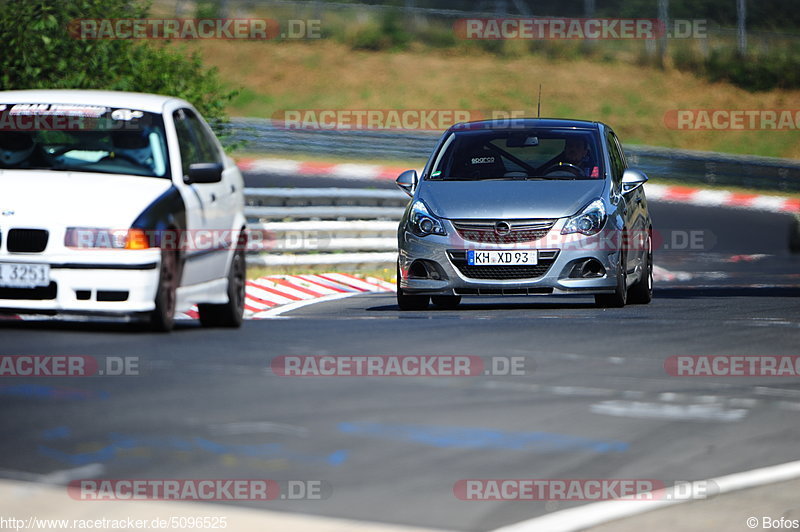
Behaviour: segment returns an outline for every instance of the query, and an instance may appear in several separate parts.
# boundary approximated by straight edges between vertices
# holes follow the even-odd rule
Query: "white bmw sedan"
[[[105,315],[146,317],[154,330],[167,331],[173,327],[175,313],[197,305],[201,324],[209,326],[239,327],[243,318],[246,240],[242,175],[198,112],[187,101],[165,96],[119,92],[65,91],[0,91],[0,312],[13,313]]]

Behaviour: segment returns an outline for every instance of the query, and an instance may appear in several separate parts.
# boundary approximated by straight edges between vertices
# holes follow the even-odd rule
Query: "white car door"
[[[230,247],[230,231],[233,213],[228,212],[227,201],[232,192],[224,177],[219,183],[189,183],[183,189],[186,200],[187,210],[186,214],[187,224],[186,233],[182,235],[181,244],[184,260],[181,286],[188,286],[224,277],[227,272],[227,260]],[[181,108],[172,113],[180,152],[182,173],[185,184],[188,177],[190,165],[198,163],[219,163],[224,165],[224,160],[215,143],[210,139],[203,123],[191,109]]]
[[[239,229],[235,226],[237,215],[240,211],[242,202],[241,193],[244,185],[238,169],[226,156],[221,146],[208,125],[201,119],[190,120],[195,127],[199,142],[203,149],[203,153],[207,154],[206,158],[223,165],[222,179],[218,186],[219,193],[216,198],[216,207],[218,215],[219,230],[225,232],[231,229]]]

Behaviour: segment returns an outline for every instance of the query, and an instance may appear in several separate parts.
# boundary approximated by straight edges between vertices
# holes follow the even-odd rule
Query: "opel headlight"
[[[440,220],[436,217],[429,213],[428,209],[422,201],[416,200],[411,207],[410,219],[409,224],[411,232],[418,236],[426,236],[431,234],[442,235],[447,235]]]
[[[561,234],[568,234],[579,233],[588,236],[598,234],[605,224],[607,216],[604,204],[600,198],[586,205],[580,212],[569,219],[562,230]]]

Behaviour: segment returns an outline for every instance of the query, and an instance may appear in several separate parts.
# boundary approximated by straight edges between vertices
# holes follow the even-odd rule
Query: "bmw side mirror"
[[[416,170],[408,170],[400,174],[396,181],[397,186],[403,190],[408,196],[413,196],[418,180],[418,176]]]
[[[648,181],[648,177],[641,171],[634,169],[626,169],[623,174],[621,183],[622,185],[622,193],[626,194],[631,192],[642,186],[646,182]]]
[[[222,180],[223,165],[220,163],[196,163],[189,166],[188,174],[184,180],[187,184],[198,183],[216,183]]]

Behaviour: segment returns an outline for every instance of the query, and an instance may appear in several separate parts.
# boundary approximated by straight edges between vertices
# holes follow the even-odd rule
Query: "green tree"
[[[99,89],[156,93],[182,98],[193,104],[219,133],[227,119],[224,110],[226,104],[237,93],[224,88],[216,69],[204,67],[198,53],[188,54],[161,41],[97,40],[80,39],[70,30],[78,19],[146,18],[150,5],[134,0],[0,0],[0,43],[4,44],[0,58],[0,89]]]

